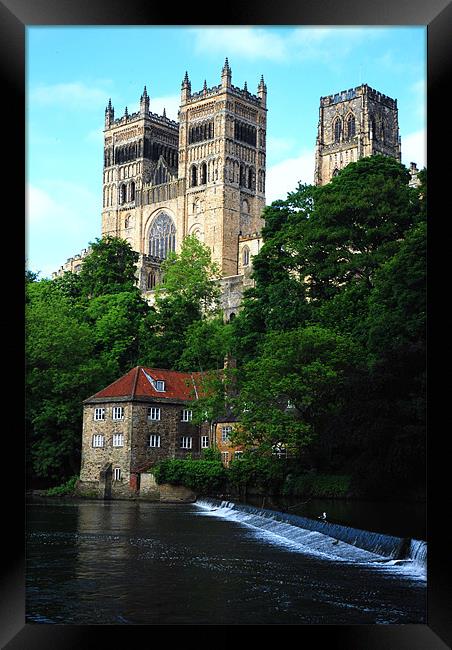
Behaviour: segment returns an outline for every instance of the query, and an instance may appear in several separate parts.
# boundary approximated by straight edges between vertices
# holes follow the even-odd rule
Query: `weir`
[[[282,512],[211,498],[196,500],[197,504],[212,511],[217,510],[239,521],[241,520],[239,513],[244,513],[243,522],[305,545],[323,552],[327,550],[336,554],[341,550],[341,554],[346,560],[347,554],[343,546],[334,546],[340,541],[357,549],[362,549],[361,558],[378,561],[378,556],[396,561],[410,560],[422,570],[426,570],[427,554],[427,542],[419,540],[397,537],[350,527]],[[306,535],[307,531],[311,531],[311,535]],[[303,530],[305,535],[299,536]],[[325,542],[329,538],[329,545]]]

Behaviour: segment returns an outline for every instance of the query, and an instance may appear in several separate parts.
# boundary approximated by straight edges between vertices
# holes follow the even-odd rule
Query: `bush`
[[[286,470],[286,460],[272,456],[260,456],[256,454],[245,454],[240,458],[232,461],[229,466],[227,474],[231,484],[238,488],[243,488],[249,486],[263,488],[274,491],[278,491],[283,486]]]
[[[227,474],[220,460],[207,460],[203,459],[199,460],[187,459],[168,459],[162,461],[156,465],[153,471],[157,484],[170,483],[174,485],[182,485],[191,489],[200,494],[206,494],[210,492],[215,492],[222,489]]]
[[[327,475],[305,474],[303,475],[287,475],[281,494],[285,496],[306,496],[323,498],[334,497],[345,497],[350,489],[351,477],[346,475]]]
[[[74,493],[78,479],[78,476],[73,476],[65,483],[59,486],[54,487],[50,488],[46,491],[46,496],[61,496],[70,495]]]

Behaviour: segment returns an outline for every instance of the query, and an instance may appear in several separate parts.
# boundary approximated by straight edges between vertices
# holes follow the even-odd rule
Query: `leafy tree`
[[[185,346],[177,365],[180,370],[195,370],[203,371],[223,368],[225,356],[229,353],[232,347],[232,325],[224,322],[221,313],[219,316],[208,319],[197,320],[187,327],[185,338]]]
[[[197,323],[213,318],[218,314],[220,291],[219,286],[215,281],[219,274],[217,265],[211,262],[209,249],[193,235],[184,240],[179,254],[173,253],[162,264],[164,281],[157,288],[154,308],[150,311],[142,325],[140,335],[141,342],[140,353],[140,362],[165,368],[187,368],[189,363],[195,363],[194,369],[199,369],[199,348],[193,338]],[[210,353],[203,356],[209,364],[218,353],[218,346],[214,344]],[[190,349],[182,360],[187,343]],[[214,331],[216,325],[212,324],[209,331]]]
[[[27,392],[26,411],[29,473],[54,480],[66,478],[78,471],[80,456],[80,438],[82,419],[82,400],[94,392],[97,386],[101,386],[108,376],[108,369],[98,363],[94,355],[94,336],[89,324],[79,320],[76,310],[69,299],[56,290],[52,281],[42,280],[30,283],[27,288],[26,325],[26,388]]]
[[[273,332],[267,334],[258,357],[244,366],[241,373],[237,405],[241,418],[241,424],[232,435],[232,443],[239,443],[249,447],[257,446],[262,450],[270,451],[274,445],[283,445],[293,454],[301,456],[305,447],[326,429],[329,421],[337,421],[338,414],[342,412],[344,388],[354,368],[361,360],[360,350],[347,338],[318,326],[313,326],[279,333]]]
[[[105,236],[101,239],[96,238],[95,242],[90,243],[91,252],[84,259],[80,273],[81,291],[84,296],[93,297],[125,291],[138,291],[135,285],[136,266],[139,256],[126,241],[116,237]]]

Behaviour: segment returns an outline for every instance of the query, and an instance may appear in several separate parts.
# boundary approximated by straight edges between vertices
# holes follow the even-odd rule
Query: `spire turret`
[[[267,87],[264,81],[264,78],[262,74],[261,77],[258,87],[257,91],[257,95],[261,100],[261,104],[266,107],[267,93]]]
[[[184,103],[190,98],[191,94],[191,83],[188,76],[188,72],[186,70],[185,74],[181,87],[181,103]]]
[[[149,105],[150,99],[148,94],[147,91],[146,84],[144,87],[143,93],[140,98],[140,115],[147,115],[149,112]]]
[[[105,110],[105,126],[108,127],[113,123],[114,119],[114,109],[111,103],[111,97]]]
[[[226,88],[231,86],[232,71],[229,65],[228,58],[226,57],[224,65],[222,70],[221,77],[221,83],[222,87]]]

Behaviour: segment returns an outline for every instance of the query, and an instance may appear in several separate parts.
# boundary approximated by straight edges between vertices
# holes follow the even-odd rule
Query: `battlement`
[[[363,85],[326,96],[320,98],[320,105],[324,107],[351,100],[363,95],[367,95],[369,98],[384,104],[389,107],[395,109],[397,108],[397,101],[382,93],[375,90],[366,84],[361,84]]]
[[[186,103],[189,104],[204,98],[213,97],[225,91],[225,88],[220,84],[209,88],[205,88],[198,92],[190,94],[187,99]],[[227,89],[228,94],[231,94],[244,100],[252,103],[259,107],[262,103],[259,97],[251,93],[246,89],[242,89],[231,84]]]
[[[78,267],[77,262],[81,263],[86,256],[91,253],[92,250],[90,246],[85,249],[81,249],[83,250],[79,253],[74,255],[74,256],[67,259],[66,263],[61,266],[59,270],[51,274],[52,279],[62,276],[66,271],[73,272],[79,272],[80,269]]]
[[[154,123],[162,126],[171,127],[178,130],[179,128],[179,122],[172,120],[165,115],[159,115],[150,111],[149,111],[143,115],[139,111],[130,114],[126,113],[121,117],[113,120],[111,124],[104,129],[108,131],[119,126],[127,125],[144,118],[150,120]]]

